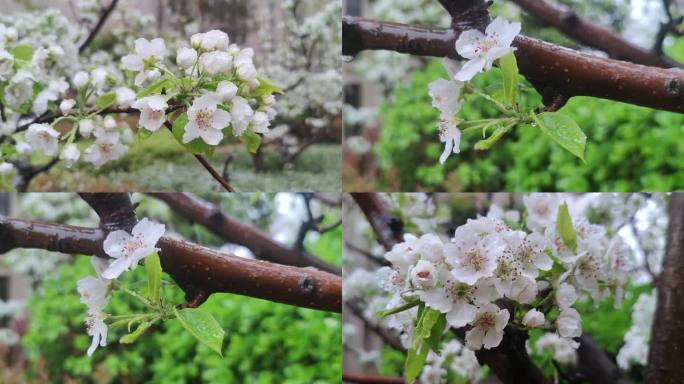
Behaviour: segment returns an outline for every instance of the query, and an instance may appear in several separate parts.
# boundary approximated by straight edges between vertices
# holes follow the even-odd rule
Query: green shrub
[[[684,126],[684,115],[644,108],[602,99],[579,97],[572,98],[561,111],[574,118],[587,135],[586,165],[542,134],[539,130],[529,126],[518,127],[488,151],[474,151],[473,146],[476,138],[464,138],[461,144],[462,153],[451,157],[443,167],[438,161],[443,146],[438,139],[436,125],[438,113],[431,105],[427,84],[439,78],[448,76],[436,59],[423,70],[414,73],[406,85],[399,86],[381,108],[380,114],[382,122],[381,137],[376,149],[383,174],[379,181],[380,187],[388,189],[446,191],[558,191],[578,192],[591,191],[670,191],[684,188],[684,143],[681,139]],[[470,120],[497,116],[497,112],[490,105],[478,100],[468,100],[460,114],[463,119]],[[475,84],[495,92],[501,84],[498,69],[476,77]],[[540,98],[533,92],[526,92],[523,102],[530,106],[537,106]]]

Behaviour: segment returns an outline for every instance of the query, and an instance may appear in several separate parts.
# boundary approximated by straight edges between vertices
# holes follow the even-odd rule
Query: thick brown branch
[[[648,384],[669,384],[680,383],[684,375],[684,365],[682,361],[684,346],[684,193],[674,193],[671,197],[669,210],[670,210],[666,252],[658,282],[656,311],[654,315],[647,370],[644,382]]]
[[[543,22],[558,29],[571,38],[587,46],[604,51],[612,58],[650,66],[666,68],[677,67],[683,65],[667,57],[641,48],[627,41],[607,28],[596,24],[578,15],[573,10],[564,10],[544,0],[511,0],[516,4]]]
[[[387,251],[391,250],[394,245],[403,241],[403,222],[398,218],[392,215],[386,203],[382,200],[380,196],[374,193],[351,193],[352,196],[368,220],[376,235],[377,240]]]
[[[194,222],[199,223],[227,241],[247,247],[254,253],[257,258],[281,264],[304,267],[311,266],[341,276],[341,269],[303,251],[287,248],[272,239],[253,226],[241,222],[223,212],[220,207],[191,194],[171,193],[153,193],[151,195],[165,202],[177,213]]]
[[[684,113],[684,71],[677,69],[666,69],[650,67],[587,54],[520,35],[515,39],[516,55],[521,72],[532,83],[541,87],[540,93],[546,93],[544,87],[553,90],[561,89],[566,96],[589,96],[619,101],[652,108]],[[343,22],[343,54],[353,56],[364,50],[388,50],[414,55],[459,58],[454,48],[458,32],[452,29],[439,29],[405,25],[351,17],[344,17]]]
[[[622,371],[608,355],[602,350],[598,346],[589,335],[584,334],[579,338],[580,345],[577,350],[578,360],[577,368],[584,380],[590,383],[601,384],[628,384],[630,381],[625,378]]]
[[[341,313],[341,279],[336,275],[310,269],[279,265],[263,261],[245,259],[185,241],[163,236],[157,246],[161,249],[160,256],[163,270],[171,275],[181,286],[190,285],[199,291],[210,293],[226,292],[249,296],[297,306]],[[0,254],[18,248],[29,248],[74,254],[105,256],[101,245],[107,232],[98,228],[83,228],[64,225],[46,224],[0,216]]]
[[[79,53],[81,53],[89,46],[100,31],[106,22],[112,12],[115,8],[119,0],[113,0],[108,7],[102,9],[101,15],[97,23],[90,33],[85,41],[80,45],[79,49]]]

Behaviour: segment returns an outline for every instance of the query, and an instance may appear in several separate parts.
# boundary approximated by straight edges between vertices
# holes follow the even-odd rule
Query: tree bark
[[[378,194],[372,193],[351,193],[352,196],[365,215],[368,221],[371,225],[376,235],[378,241],[388,252],[395,244],[403,242],[403,222],[398,218],[391,214],[387,205]]]
[[[657,291],[657,304],[653,322],[649,353],[648,365],[645,378],[645,384],[669,384],[682,383],[684,376],[684,193],[675,193],[671,195],[670,206],[669,225],[667,233],[667,246]]]
[[[645,66],[587,54],[524,36],[520,34],[513,43],[521,73],[535,86],[546,100],[559,94],[569,97],[576,96],[591,96],[680,113],[684,112],[684,71],[677,69],[666,69]],[[353,56],[364,50],[387,50],[414,55],[444,57],[460,60],[455,48],[455,42],[462,30],[432,28],[372,20],[347,16],[343,20],[343,54]]]
[[[341,275],[341,269],[302,250],[288,248],[278,243],[253,226],[241,222],[226,214],[217,206],[191,194],[173,193],[152,193],[151,195],[167,203],[173,211],[194,222],[201,224],[217,235],[230,242],[244,246],[250,249],[257,258],[281,264],[303,267],[311,266],[324,271]]]
[[[665,68],[679,67],[683,65],[663,55],[639,47],[627,41],[609,29],[581,17],[571,10],[564,10],[544,0],[511,0],[516,4],[545,24],[555,27],[568,36],[584,45],[598,49],[605,52],[612,58],[650,66]]]

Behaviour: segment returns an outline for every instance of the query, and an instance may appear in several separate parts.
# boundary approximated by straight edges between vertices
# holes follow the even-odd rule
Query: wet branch
[[[113,0],[108,7],[102,9],[99,20],[86,39],[79,47],[79,53],[81,53],[89,46],[100,31],[115,8],[119,0]]]

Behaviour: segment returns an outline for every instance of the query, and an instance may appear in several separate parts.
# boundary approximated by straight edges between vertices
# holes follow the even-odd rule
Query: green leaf
[[[503,77],[504,89],[503,87],[505,102],[508,104],[513,106],[517,103],[518,97],[518,77],[519,71],[516,58],[514,52],[511,50],[508,54],[504,56],[499,60],[499,64]]]
[[[179,311],[174,306],[174,311],[178,319],[186,330],[201,342],[222,356],[221,348],[224,336],[224,332],[218,323],[210,313],[198,308],[186,308]]]
[[[153,321],[147,321],[140,323],[136,330],[131,333],[125,335],[120,338],[119,342],[123,344],[130,344],[134,342],[152,325]]]
[[[584,155],[586,143],[586,136],[581,129],[573,119],[559,112],[545,112],[538,115],[532,114],[534,121],[538,124],[542,131],[557,143],[577,157],[584,161]]]
[[[240,138],[241,141],[249,151],[251,153],[256,153],[260,146],[262,139],[260,135],[255,133],[251,131],[245,131]]]
[[[414,330],[413,340],[415,347],[417,342],[422,343],[423,340],[429,338],[431,334],[432,330],[434,326],[438,321],[441,314],[440,312],[431,308],[426,307],[423,312],[418,321]]]
[[[273,94],[275,93],[282,94],[283,92],[281,88],[265,77],[261,76],[258,76],[258,80],[260,84],[259,87],[252,92],[251,96],[255,98]]]
[[[382,311],[377,312],[376,315],[378,318],[382,318],[399,313],[419,305],[420,301],[416,300],[399,306]]]
[[[438,352],[440,347],[440,342],[442,338],[447,323],[446,319],[446,315],[440,313],[438,318],[432,328],[429,336],[426,340],[426,343],[432,351]]]
[[[506,126],[504,127],[498,127],[490,137],[486,139],[477,142],[474,147],[477,150],[488,150],[495,144],[510,130],[510,126]]]
[[[112,106],[116,101],[116,94],[115,92],[111,92],[102,95],[97,98],[95,104],[101,109],[106,109]]]
[[[419,348],[410,348],[407,352],[407,354],[404,371],[406,383],[412,383],[420,374],[425,364],[429,349],[426,344],[422,344]]]
[[[563,203],[558,209],[557,218],[557,230],[561,237],[564,243],[568,248],[574,252],[576,252],[577,248],[577,235],[573,225],[571,216],[570,216],[568,208],[567,203]]]
[[[11,53],[17,61],[18,60],[27,61],[31,61],[34,52],[34,48],[30,45],[26,44],[20,44],[12,48]]]
[[[155,81],[151,84],[142,90],[137,94],[136,99],[138,99],[154,94],[161,94],[162,90],[171,88],[174,86],[174,82],[167,76],[163,76]]]
[[[202,154],[211,152],[213,149],[213,147],[207,144],[199,138],[193,140],[188,143],[183,143],[183,137],[185,133],[185,128],[189,120],[187,114],[188,113],[183,113],[175,120],[172,126],[172,130],[173,134],[177,141],[193,154]]]
[[[161,285],[161,278],[162,270],[158,253],[156,251],[145,259],[145,267],[147,278],[147,296],[154,304],[158,303],[160,299]]]

